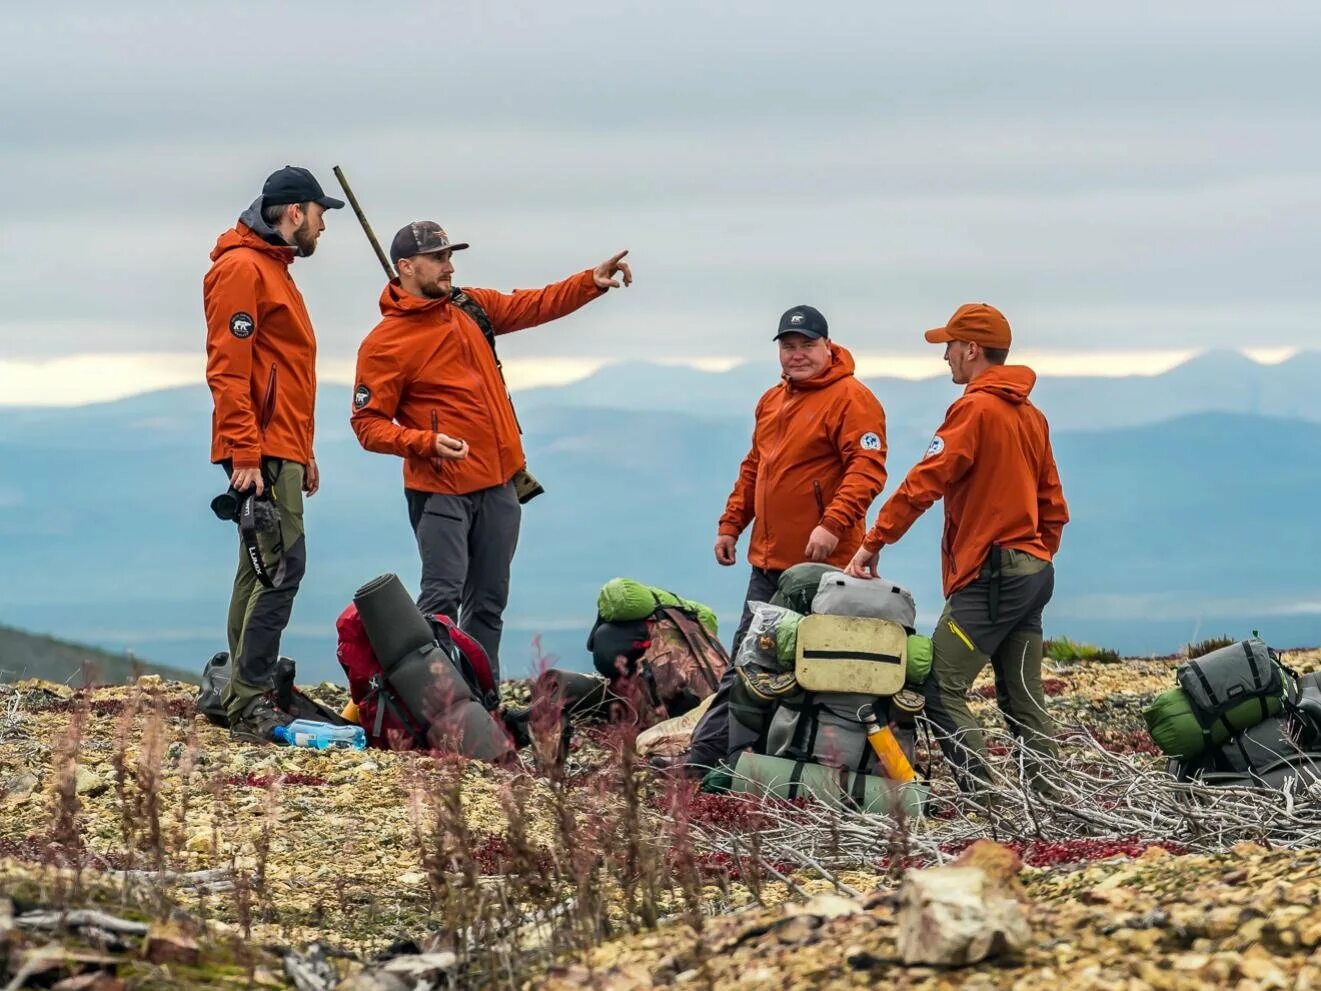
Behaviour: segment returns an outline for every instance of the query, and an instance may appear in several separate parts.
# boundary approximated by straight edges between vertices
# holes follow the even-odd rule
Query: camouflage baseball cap
[[[436,253],[449,250],[461,250],[470,247],[466,242],[452,243],[444,229],[433,221],[416,221],[405,226],[398,231],[392,240],[390,252],[391,262],[395,264],[402,258],[409,258],[421,254]]]

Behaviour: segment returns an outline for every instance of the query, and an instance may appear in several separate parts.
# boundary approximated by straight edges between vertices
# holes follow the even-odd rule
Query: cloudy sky
[[[1050,369],[1156,370],[1202,347],[1256,348],[1267,357],[1321,344],[1321,5],[1311,3],[1139,2],[916,5],[885,2],[501,2],[362,3],[0,2],[0,182],[0,402],[81,402],[198,377],[203,336],[199,286],[212,244],[280,164],[306,164],[333,193],[332,164],[342,164],[382,237],[411,219],[434,218],[474,247],[459,257],[461,283],[506,287],[541,285],[629,247],[638,283],[561,323],[510,339],[503,349],[518,383],[565,379],[609,360],[646,358],[717,366],[767,355],[769,331],[782,308],[806,300],[824,310],[836,337],[866,357],[868,370],[913,374],[932,368],[919,334],[968,299],[992,300],[1008,313],[1022,349]],[[350,212],[333,213],[316,256],[294,266],[321,339],[324,376],[348,379],[357,343],[375,321],[382,276]]]

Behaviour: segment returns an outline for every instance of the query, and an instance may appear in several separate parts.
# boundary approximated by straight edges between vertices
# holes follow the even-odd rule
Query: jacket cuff
[[[429,457],[435,453],[435,432],[425,430],[404,430],[404,445],[409,452],[419,457]]]
[[[718,536],[729,536],[737,538],[741,535],[742,529],[732,524],[722,522],[718,527]]]
[[[869,553],[879,553],[885,545],[884,541],[873,531],[868,533],[863,542],[863,548]]]
[[[261,455],[260,450],[246,450],[242,452],[234,451],[231,458],[234,469],[252,469],[261,467]]]
[[[820,520],[819,525],[825,529],[833,536],[837,539],[841,539],[850,527],[840,521],[838,516],[832,514],[828,514]]]

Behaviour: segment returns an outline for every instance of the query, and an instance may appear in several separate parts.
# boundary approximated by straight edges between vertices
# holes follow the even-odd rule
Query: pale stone
[[[1021,952],[1031,940],[1031,932],[1021,903],[1001,885],[990,883],[984,870],[974,867],[940,867],[906,873],[901,889],[898,916],[898,947],[905,964],[969,965],[1002,954]]]

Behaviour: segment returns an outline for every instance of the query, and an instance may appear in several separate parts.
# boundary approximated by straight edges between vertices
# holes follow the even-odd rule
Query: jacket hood
[[[965,389],[965,394],[980,392],[987,392],[1013,404],[1020,404],[1026,401],[1038,378],[1033,370],[1025,366],[994,366],[977,376]]]
[[[420,312],[440,307],[449,303],[448,297],[435,299],[415,296],[403,290],[397,278],[388,282],[382,291],[379,301],[379,308],[384,317],[402,317],[413,316]]]
[[[219,236],[210,257],[213,262],[226,252],[238,247],[247,247],[257,250],[288,263],[299,254],[293,247],[285,243],[278,231],[268,225],[261,217],[261,198],[259,197],[241,214],[235,227],[226,231]]]
[[[782,375],[785,385],[794,390],[816,390],[826,387],[855,374],[856,364],[850,352],[840,345],[830,341],[831,364],[819,375],[811,379],[799,382],[792,382]]]

